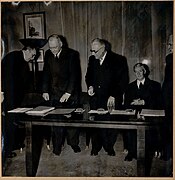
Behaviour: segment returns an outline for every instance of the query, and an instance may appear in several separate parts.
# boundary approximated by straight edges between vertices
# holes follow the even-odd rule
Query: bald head
[[[49,48],[54,55],[57,55],[58,53],[61,49],[63,44],[59,36],[60,35],[53,34],[55,35],[51,35],[48,39]]]

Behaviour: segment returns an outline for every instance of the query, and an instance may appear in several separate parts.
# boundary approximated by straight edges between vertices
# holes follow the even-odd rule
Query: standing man
[[[29,90],[31,84],[29,78],[30,77],[29,70],[30,72],[28,62],[36,57],[37,53],[37,48],[41,46],[40,42],[34,40],[28,39],[27,39],[20,40],[24,47],[22,50],[16,50],[9,53],[2,59],[1,66],[1,80],[2,94],[4,99],[2,103],[2,110],[4,113],[4,115],[2,119],[3,135],[4,139],[4,151],[5,149],[3,162],[5,161],[6,157],[13,157],[17,154],[11,152],[16,149],[19,148],[20,150],[22,143],[24,142],[19,142],[19,139],[23,139],[23,135],[21,135],[17,124],[15,123],[14,125],[14,119],[10,118],[7,112],[18,107],[20,107],[25,95]]]
[[[87,70],[86,77],[85,77],[88,90],[88,94],[90,97],[90,108],[93,109],[103,108],[104,109],[118,109],[121,107],[123,99],[123,94],[127,85],[129,80],[128,73],[128,69],[127,62],[126,58],[111,51],[110,43],[102,39],[97,38],[92,41],[91,46],[91,51],[92,55],[89,57],[89,61]],[[110,129],[92,129],[92,148],[91,155],[97,155],[103,146],[105,150],[110,156],[115,156],[115,152],[113,148],[117,137],[117,133],[116,130]]]
[[[167,55],[165,60],[166,60],[165,74],[164,81],[162,87],[163,99],[163,103],[165,111],[165,120],[163,132],[164,132],[162,136],[163,140],[163,148],[164,146],[163,153],[163,159],[167,161],[168,160],[171,158],[173,158],[173,35],[171,35],[169,36],[168,45],[168,55]]]
[[[81,72],[79,54],[78,52],[72,49],[68,48],[66,40],[63,36],[55,34],[48,37],[49,50],[46,51],[45,56],[43,74],[44,72],[43,79],[43,96],[46,101],[49,101],[51,106],[60,107],[77,107],[79,103],[79,97],[81,89]],[[53,154],[60,155],[64,139],[65,133],[65,128],[61,127],[52,127]],[[67,143],[71,146],[75,153],[80,152],[80,147],[78,146],[79,142],[79,132],[77,128],[67,128]]]

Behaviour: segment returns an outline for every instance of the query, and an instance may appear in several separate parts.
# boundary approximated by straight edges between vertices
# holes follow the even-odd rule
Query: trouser
[[[146,151],[149,151],[154,153],[156,151],[161,149],[160,139],[159,134],[157,129],[154,129],[146,131],[145,138],[146,147]],[[126,134],[128,151],[132,156],[136,157],[137,155],[137,134],[136,130],[128,130],[128,132]]]
[[[106,152],[109,152],[113,150],[113,147],[115,143],[117,138],[118,132],[116,129],[107,129],[93,128],[95,129],[91,129],[92,146],[92,151],[97,152],[99,152],[101,150],[102,146]]]
[[[164,122],[164,126],[162,128],[162,136],[163,146],[162,144],[163,148],[163,158],[166,160],[170,160],[168,159],[173,158],[173,125],[172,121],[171,123],[167,121],[166,122],[165,124]]]
[[[124,129],[125,130],[121,130],[122,135],[123,139],[123,143],[124,149],[128,150],[129,146],[128,137],[127,132],[128,134],[128,130]]]
[[[14,150],[19,149],[23,146],[25,138],[25,129],[24,125],[20,125],[14,121],[16,120],[12,118],[10,118],[7,114],[3,121],[4,125],[3,124],[4,130],[3,129],[4,135],[4,143],[5,157],[6,157]]]
[[[50,145],[51,135],[51,127],[49,126],[44,126],[43,129],[43,135],[47,142],[47,145]]]
[[[60,152],[61,150],[62,145],[64,145],[65,138],[67,135],[67,144],[71,146],[77,146],[79,143],[79,129],[75,128],[67,128],[63,127],[53,126],[52,129],[52,135],[53,151],[56,152]]]
[[[137,134],[136,130],[129,130],[126,132],[125,130],[125,141],[127,141],[127,147],[128,151],[133,157],[137,157]]]

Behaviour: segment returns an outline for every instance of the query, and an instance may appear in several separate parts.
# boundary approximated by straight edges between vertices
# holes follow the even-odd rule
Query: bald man
[[[52,34],[48,39],[49,50],[47,50],[45,54],[44,67],[43,72],[44,70],[43,81],[43,96],[46,101],[50,102],[50,105],[55,107],[70,108],[77,107],[79,103],[79,96],[81,89],[81,72],[79,54],[78,52],[74,50],[69,48],[66,39],[62,35]],[[78,146],[79,140],[79,131],[75,128],[52,127],[52,131],[53,153],[56,155],[60,155],[62,148],[61,148],[64,142],[65,134],[67,132],[67,143],[71,146],[75,153],[80,152],[80,147]]]

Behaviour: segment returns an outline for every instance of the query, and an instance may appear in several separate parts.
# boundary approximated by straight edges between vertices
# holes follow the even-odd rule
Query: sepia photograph
[[[1,163],[1,177],[47,177],[81,179],[109,179],[136,179],[141,177],[145,179],[150,178],[174,178],[173,151],[173,29],[174,4],[173,0],[157,1],[63,1],[2,1],[1,0]]]

